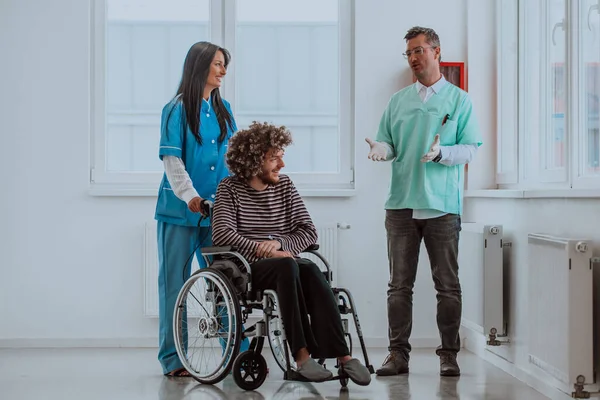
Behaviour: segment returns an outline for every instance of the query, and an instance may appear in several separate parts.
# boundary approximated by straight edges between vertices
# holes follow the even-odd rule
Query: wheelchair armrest
[[[315,250],[319,250],[319,244],[313,244],[309,246],[304,252],[315,251]]]
[[[319,253],[318,250],[320,246],[318,245],[320,244],[312,244],[314,245],[310,245],[307,249],[302,252],[305,253],[309,253],[313,254],[319,258],[322,262],[324,265],[326,269],[326,271],[322,271],[328,283],[331,283],[333,279],[331,268],[330,264],[329,263],[324,256]]]
[[[212,246],[210,247],[205,247],[201,248],[201,250],[202,254],[207,255],[215,254],[232,252],[236,252],[237,250],[235,246]]]

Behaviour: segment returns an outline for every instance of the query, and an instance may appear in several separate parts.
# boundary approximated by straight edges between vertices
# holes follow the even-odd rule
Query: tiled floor
[[[13,400],[126,400],[151,399],[156,400],[203,399],[212,400],[235,399],[261,400],[266,399],[400,399],[425,400],[436,399],[539,400],[548,398],[470,353],[463,351],[458,355],[463,375],[459,378],[440,378],[439,373],[439,361],[432,350],[417,349],[412,352],[410,375],[380,378],[373,375],[371,384],[366,387],[360,387],[350,382],[347,389],[342,390],[339,381],[312,384],[283,381],[281,372],[271,358],[267,348],[263,352],[269,363],[271,371],[264,384],[255,392],[245,392],[237,387],[231,376],[215,386],[198,384],[190,378],[167,379],[161,375],[154,349],[0,349],[0,399]],[[385,349],[369,349],[369,355],[376,369],[387,355]]]

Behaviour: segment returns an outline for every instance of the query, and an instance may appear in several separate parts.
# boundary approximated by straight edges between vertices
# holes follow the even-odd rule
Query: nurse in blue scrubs
[[[178,293],[191,272],[192,255],[195,249],[200,268],[206,267],[200,248],[212,245],[210,221],[207,215],[202,215],[201,203],[204,199],[214,201],[218,183],[229,174],[225,161],[228,141],[237,129],[229,103],[221,97],[219,90],[230,60],[230,55],[227,50],[207,42],[198,42],[191,47],[185,59],[182,78],[175,97],[162,109],[159,157],[164,162],[165,172],[159,190],[155,216],[157,221],[159,266],[159,358],[165,376],[189,376],[179,360],[174,341],[173,322],[174,307]],[[248,345],[246,339],[242,349]]]

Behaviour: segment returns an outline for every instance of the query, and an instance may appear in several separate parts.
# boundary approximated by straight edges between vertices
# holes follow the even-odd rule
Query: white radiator
[[[157,238],[156,221],[152,221],[145,224],[144,241],[144,256],[143,269],[144,291],[144,316],[154,318],[158,318],[158,261]],[[334,285],[337,281],[338,277],[337,267],[338,253],[338,227],[336,223],[317,225],[318,236],[319,236],[318,242],[320,247],[319,252],[327,260],[331,267],[332,271]],[[324,270],[325,268],[313,254],[302,254],[302,257],[308,258],[316,262]],[[195,256],[192,263],[192,272],[199,268]]]
[[[575,383],[578,375],[582,375],[587,383],[593,383],[595,379],[593,375],[593,302],[592,255],[586,241],[556,237],[538,234],[528,234],[529,296],[529,361],[533,370],[540,371],[569,386]]]
[[[463,290],[463,325],[487,336],[493,331],[500,336],[506,335],[507,325],[505,314],[505,279],[503,245],[503,225],[486,225],[478,223],[463,223],[459,244],[459,261],[461,285]]]

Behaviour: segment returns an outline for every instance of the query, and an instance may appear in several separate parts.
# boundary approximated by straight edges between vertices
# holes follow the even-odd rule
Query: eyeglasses
[[[431,48],[435,48],[434,46],[426,47],[425,48],[420,46],[412,50],[407,51],[407,52],[402,54],[406,60],[407,59],[413,54],[419,56],[423,55],[425,51],[425,49]]]

